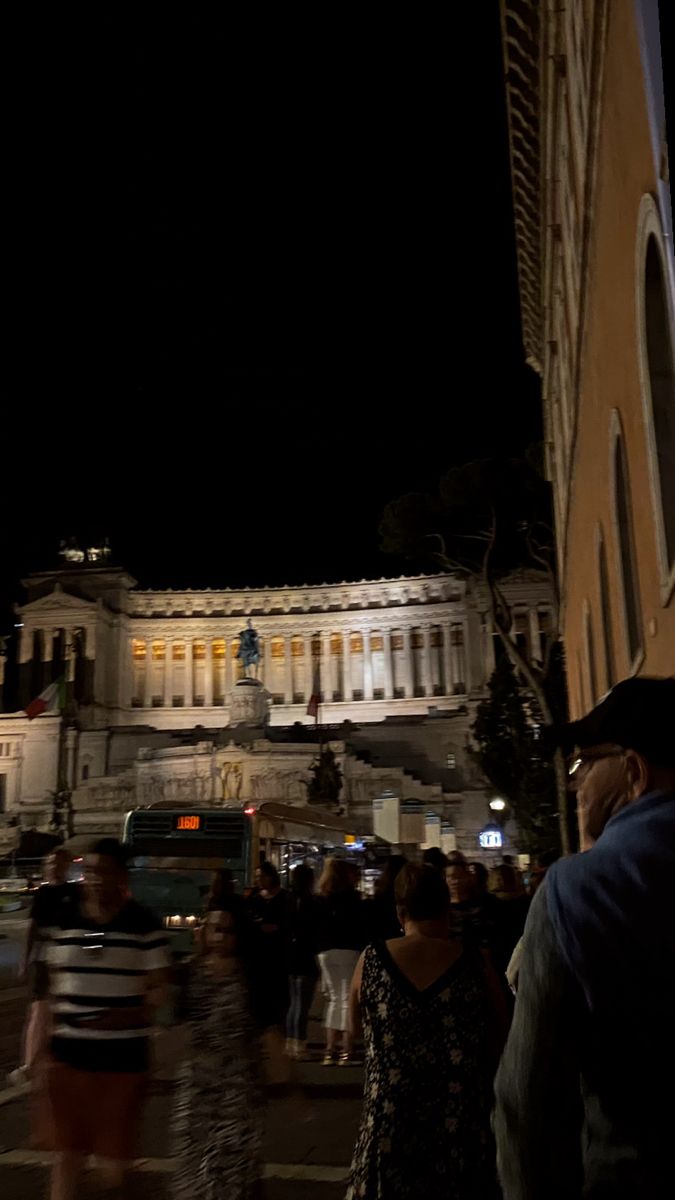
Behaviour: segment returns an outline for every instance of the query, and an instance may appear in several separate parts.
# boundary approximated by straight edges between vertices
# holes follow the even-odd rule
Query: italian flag
[[[32,700],[24,711],[30,721],[45,713],[50,714],[57,713],[63,709],[65,696],[65,679],[62,677],[49,686],[36,698]]]

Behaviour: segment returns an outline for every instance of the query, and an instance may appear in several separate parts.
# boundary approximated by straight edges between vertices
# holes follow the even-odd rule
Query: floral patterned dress
[[[185,1014],[191,1034],[191,1050],[181,1070],[174,1120],[174,1130],[179,1170],[174,1174],[172,1196],[178,1200],[252,1200],[258,1193],[263,1116],[263,1105],[259,1074],[260,1053],[259,1042],[251,1015],[246,982],[239,968],[225,976],[211,975],[206,967],[198,966],[188,985]]]
[[[421,992],[402,974],[384,943],[366,949],[361,988],[361,1003],[366,1051],[364,1106],[346,1200],[441,1200],[492,1200],[496,1195],[494,1161],[489,1121],[491,1092],[487,1050],[488,996],[480,956],[465,951],[441,977]]]

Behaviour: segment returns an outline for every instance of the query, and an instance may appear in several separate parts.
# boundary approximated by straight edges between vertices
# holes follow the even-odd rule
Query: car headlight
[[[185,928],[192,929],[196,928],[199,922],[199,917],[194,914],[185,915],[179,914],[164,917],[164,926],[168,929],[183,929]]]

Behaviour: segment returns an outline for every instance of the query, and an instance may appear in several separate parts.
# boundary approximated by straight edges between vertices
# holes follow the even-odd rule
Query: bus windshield
[[[131,867],[129,874],[130,890],[135,900],[152,910],[160,916],[198,916],[202,913],[212,877],[212,872],[196,870],[185,874],[179,871]]]

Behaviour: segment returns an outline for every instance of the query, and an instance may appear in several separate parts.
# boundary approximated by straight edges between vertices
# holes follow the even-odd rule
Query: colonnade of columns
[[[461,620],[448,618],[420,625],[365,628],[356,621],[345,629],[326,628],[313,633],[260,631],[261,659],[259,676],[278,704],[305,703],[317,689],[326,703],[389,700],[464,694],[485,685],[494,666],[493,634],[489,623],[472,627],[468,616]],[[113,690],[121,707],[209,707],[225,705],[241,672],[235,655],[239,640],[231,632],[225,637],[159,636],[131,638],[116,672]],[[95,630],[44,629],[22,631],[19,660],[37,685],[36,658],[42,687],[50,680],[57,645],[69,679],[74,678],[76,640],[79,654],[91,664],[92,672],[96,657]],[[539,657],[543,637],[540,612],[532,607],[517,614],[519,632],[526,636],[532,655]]]
[[[92,626],[85,628],[79,625],[64,624],[59,626],[32,627],[20,628],[18,637],[17,662],[19,673],[19,702],[24,704],[34,698],[58,675],[63,676],[67,684],[74,684],[80,691],[75,697],[84,703],[90,703],[93,697],[94,673],[96,654],[96,629]]]
[[[259,678],[275,695],[276,702],[287,704],[306,702],[317,689],[325,702],[404,698],[463,693],[469,689],[468,668],[467,623],[447,621],[432,625],[405,628],[326,630],[311,634],[260,635],[261,657]],[[140,669],[132,680],[133,702],[139,707],[205,706],[224,704],[238,678],[237,642],[226,638],[195,637],[130,639],[129,658]],[[221,663],[216,690],[214,666]],[[197,667],[199,671],[199,694],[195,687]],[[377,672],[381,686],[376,687],[376,658]]]

